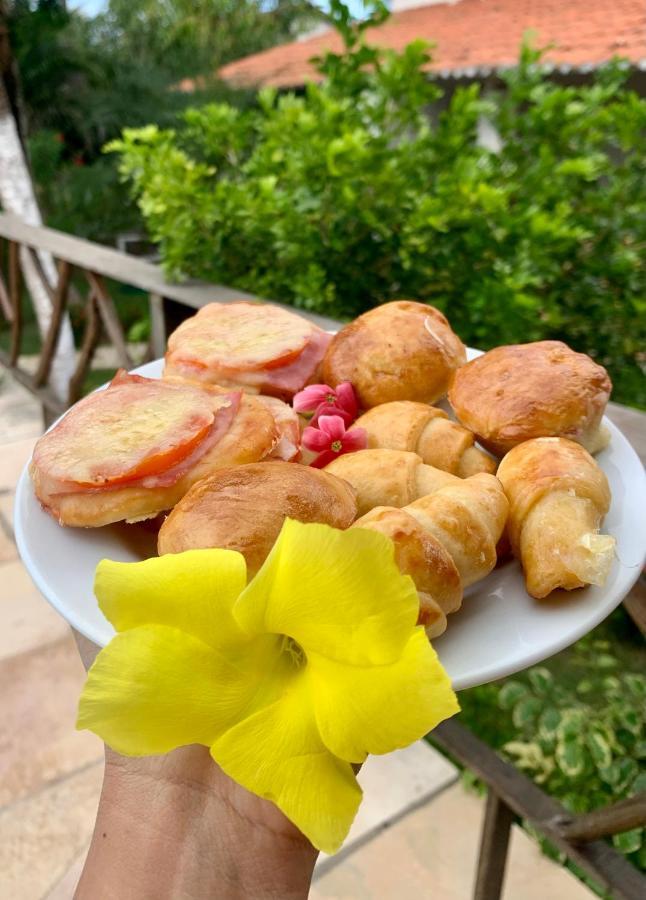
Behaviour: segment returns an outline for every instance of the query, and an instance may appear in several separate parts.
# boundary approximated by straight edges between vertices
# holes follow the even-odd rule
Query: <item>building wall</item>
[[[407,9],[433,5],[446,4],[454,5],[456,3],[460,2],[460,0],[391,0],[390,7],[392,12],[397,12]]]

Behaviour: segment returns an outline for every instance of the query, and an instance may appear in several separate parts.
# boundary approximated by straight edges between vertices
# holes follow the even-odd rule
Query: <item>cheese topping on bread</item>
[[[214,393],[200,386],[181,385],[119,372],[107,389],[93,393],[76,404],[55,427],[38,441],[34,451],[33,464],[47,481],[49,488],[56,491],[102,490],[137,482],[150,486],[158,482],[167,484],[181,477],[186,467],[222,436],[230,425],[239,401],[238,395]]]

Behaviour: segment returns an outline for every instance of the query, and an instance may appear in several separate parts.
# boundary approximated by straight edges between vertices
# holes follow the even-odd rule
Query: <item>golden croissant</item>
[[[499,480],[489,473],[480,473],[465,479],[452,477],[433,492],[401,508],[377,507],[358,519],[352,526],[379,531],[390,537],[395,545],[395,558],[402,572],[411,576],[418,590],[420,601],[419,623],[424,624],[429,638],[440,634],[446,629],[446,615],[458,609],[462,601],[463,588],[484,577],[494,568],[496,561],[496,546],[507,519],[508,503]]]
[[[497,462],[486,453],[474,446],[475,436],[470,430],[451,420],[443,410],[422,403],[411,401],[394,401],[376,406],[365,413],[356,421],[355,426],[364,428],[367,432],[368,448],[382,448],[416,452],[425,463],[463,478],[481,472],[495,473]]]
[[[442,487],[463,480],[456,476],[424,463],[418,454],[402,450],[378,449],[366,449],[340,456],[326,466],[325,470],[350,483],[355,490],[359,516],[378,506],[388,506],[400,508]]]
[[[592,584],[603,585],[613,562],[615,541],[611,536],[599,534],[601,523],[609,508],[611,496],[606,476],[589,453],[579,444],[564,438],[546,437],[527,441],[513,448],[504,458],[497,472],[510,502],[508,529],[513,552],[520,559],[525,575],[527,592],[536,599],[543,598],[557,588],[569,590]]]

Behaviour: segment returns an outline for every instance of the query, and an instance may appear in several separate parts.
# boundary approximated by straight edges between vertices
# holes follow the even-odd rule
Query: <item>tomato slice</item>
[[[206,368],[215,368],[232,375],[241,370],[271,369],[287,365],[302,353],[316,329],[311,323],[297,315],[274,306],[240,302],[229,304],[210,304],[199,311],[196,315],[182,323],[168,339],[168,359]]]
[[[134,376],[119,376],[107,389],[88,396],[74,406],[54,429],[41,438],[34,451],[34,462],[50,478],[85,489],[98,488],[127,483],[151,475],[157,475],[179,463],[196,449],[211,431],[218,409],[232,404],[226,395],[214,394],[199,387]]]

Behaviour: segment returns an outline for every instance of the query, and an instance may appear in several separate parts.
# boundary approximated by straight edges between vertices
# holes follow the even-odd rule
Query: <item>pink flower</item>
[[[335,389],[325,384],[317,384],[308,386],[294,396],[293,403],[294,410],[300,413],[313,412],[311,424],[316,425],[320,416],[336,415],[342,418],[346,426],[350,425],[356,418],[358,411],[358,406],[354,390],[350,382],[343,382]]]
[[[304,430],[301,442],[307,449],[320,452],[310,465],[317,468],[322,468],[342,454],[367,448],[367,434],[364,428],[356,428],[346,431],[346,425],[341,415],[322,415],[318,421],[318,427],[307,426]]]

